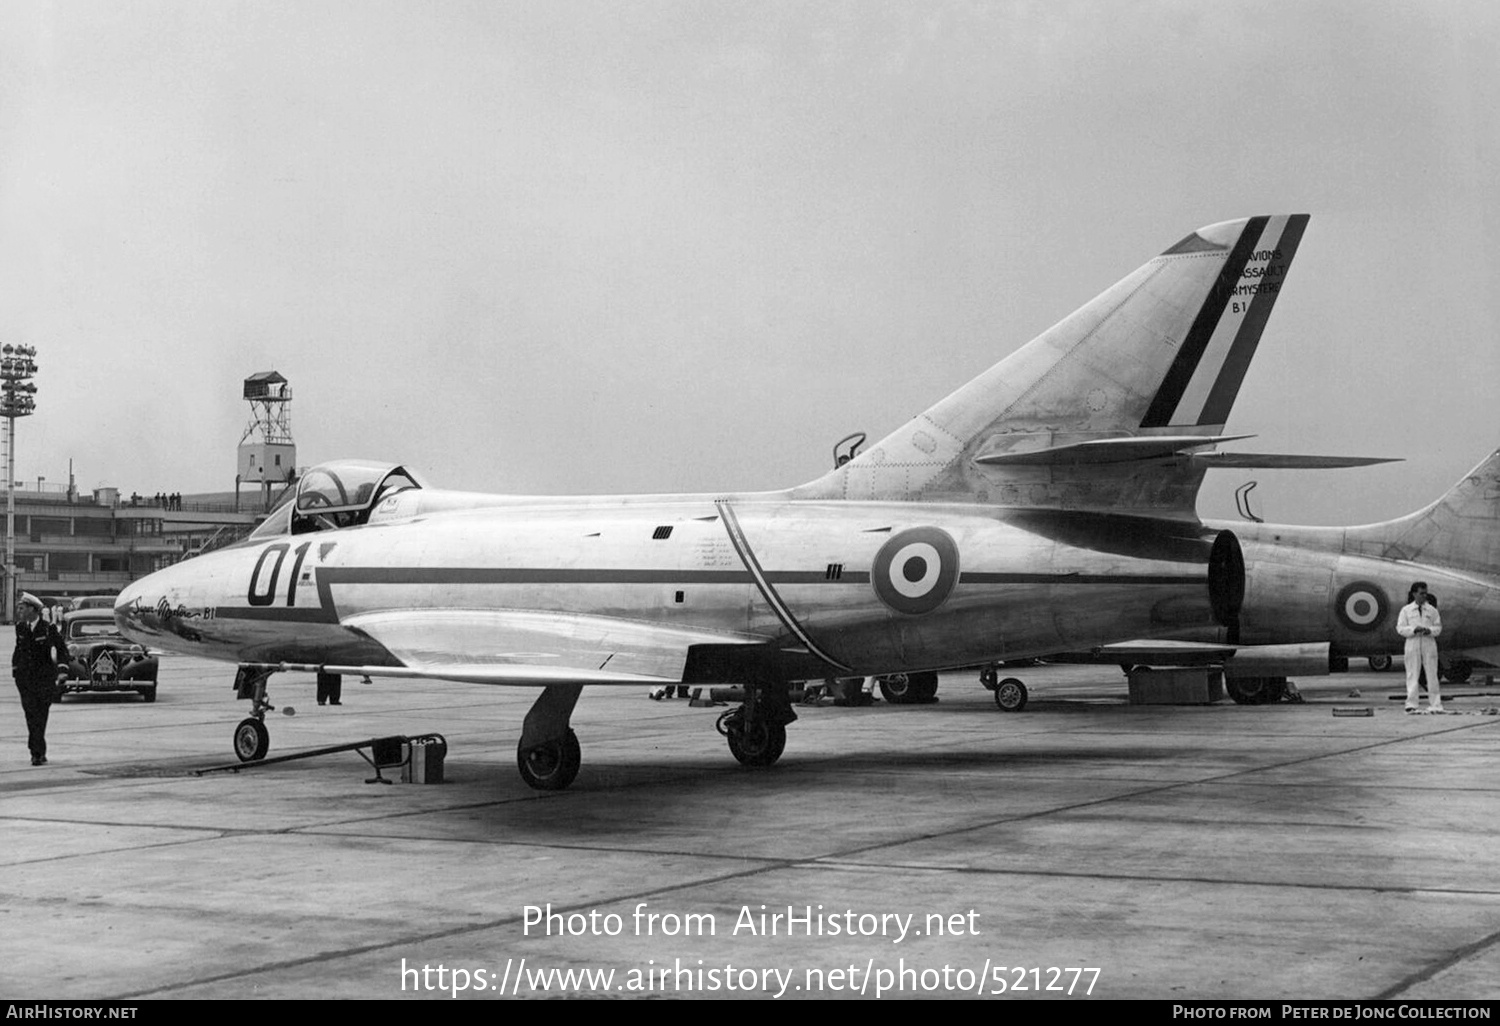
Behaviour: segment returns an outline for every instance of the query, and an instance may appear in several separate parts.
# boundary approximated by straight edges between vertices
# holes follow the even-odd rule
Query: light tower
[[[6,493],[7,498],[5,561],[4,617],[7,623],[14,622],[17,591],[17,568],[15,564],[15,520],[14,509],[16,419],[34,413],[36,386],[30,379],[36,374],[35,347],[7,344],[0,348],[0,415],[5,418],[7,425],[5,446],[7,457]]]
[[[236,504],[241,483],[258,483],[261,488],[260,511],[269,513],[273,488],[296,480],[296,449],[289,426],[289,407],[293,392],[286,378],[273,370],[252,375],[244,380],[243,398],[251,404],[252,412],[238,448],[236,487]]]

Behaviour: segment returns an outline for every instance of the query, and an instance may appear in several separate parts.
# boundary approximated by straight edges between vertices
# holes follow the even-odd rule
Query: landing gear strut
[[[269,744],[269,732],[264,722],[266,712],[275,710],[267,694],[267,682],[273,670],[250,666],[242,666],[238,669],[234,685],[238,699],[249,699],[252,703],[251,714],[237,725],[233,734],[233,749],[238,759],[243,762],[257,761],[265,757]]]
[[[766,767],[774,764],[782,755],[786,744],[786,726],[797,719],[789,698],[789,686],[785,681],[746,685],[746,699],[744,704],[720,716],[715,728],[726,738],[731,753],[743,766]]]

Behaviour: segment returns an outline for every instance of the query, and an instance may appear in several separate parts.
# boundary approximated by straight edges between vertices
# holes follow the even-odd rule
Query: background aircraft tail
[[[793,497],[983,502],[1011,505],[1135,512],[1191,517],[1204,469],[1191,455],[1218,440],[1307,224],[1308,215],[1277,215],[1222,222],[1193,232],[1022,348],[835,471],[792,491]]]
[[[1393,521],[1346,529],[1345,550],[1387,558],[1441,565],[1474,572],[1500,573],[1500,450],[1494,451],[1435,502],[1423,509]]]

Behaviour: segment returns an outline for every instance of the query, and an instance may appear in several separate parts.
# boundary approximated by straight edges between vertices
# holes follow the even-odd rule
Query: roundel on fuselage
[[[1345,586],[1339,591],[1335,600],[1335,614],[1342,625],[1356,632],[1367,632],[1379,629],[1390,607],[1388,598],[1381,587],[1368,581],[1355,581]]]
[[[933,611],[947,599],[958,579],[959,555],[956,543],[946,532],[934,527],[918,527],[899,532],[886,541],[877,553],[871,568],[871,580],[880,599],[893,610],[909,614],[920,614]]]

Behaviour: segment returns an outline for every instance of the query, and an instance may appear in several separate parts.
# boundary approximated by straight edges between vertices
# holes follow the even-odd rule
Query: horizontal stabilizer
[[[1246,453],[1209,453],[1192,455],[1193,462],[1208,468],[1261,469],[1330,469],[1360,467],[1402,461],[1398,458],[1353,457]]]
[[[1097,439],[1017,452],[1010,451],[976,455],[974,462],[991,466],[1060,465],[1101,464],[1156,459],[1176,455],[1190,449],[1253,437],[1249,435],[1227,436],[1158,435]]]

